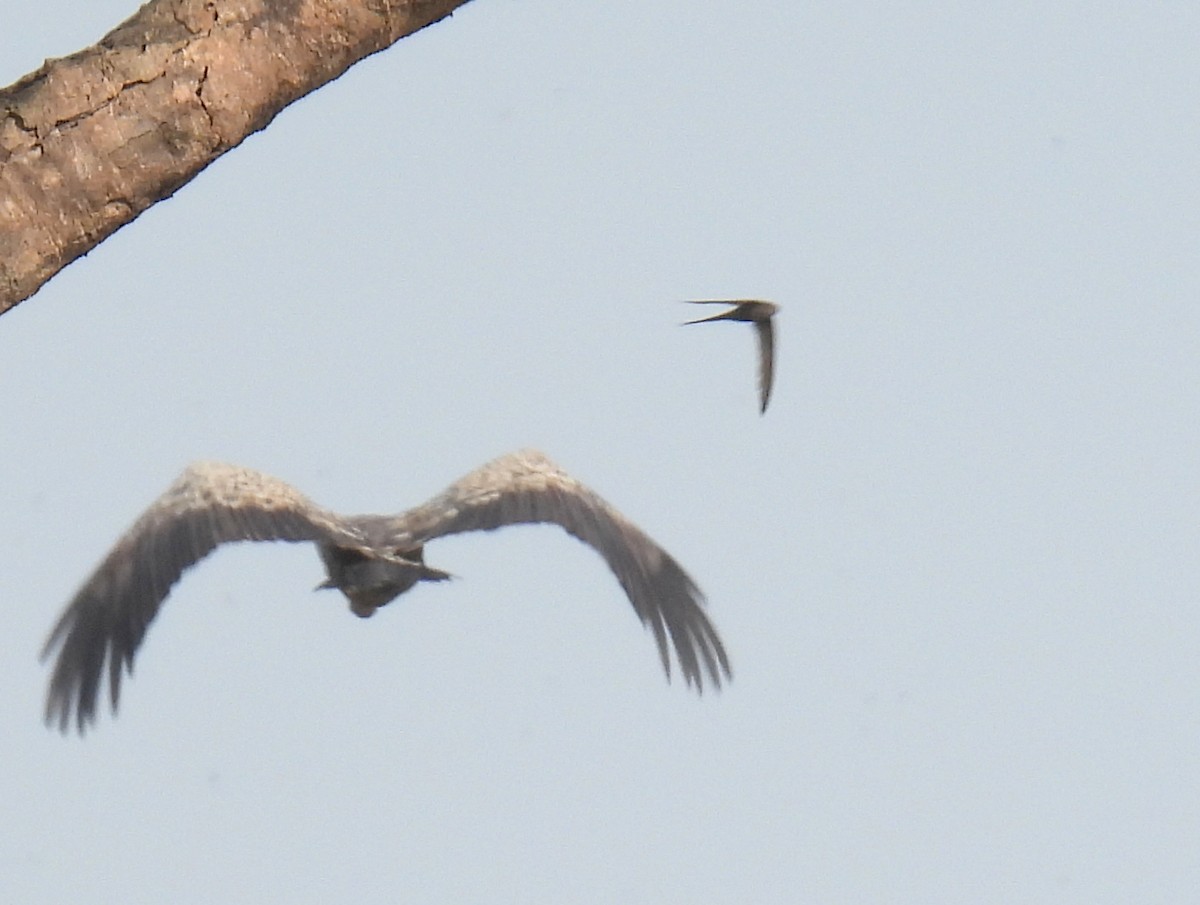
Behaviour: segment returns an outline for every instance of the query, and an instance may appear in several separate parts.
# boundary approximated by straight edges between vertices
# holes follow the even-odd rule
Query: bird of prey
[[[729,300],[707,299],[703,300],[686,300],[692,304],[725,304],[734,306],[732,310],[708,317],[686,322],[685,325],[722,320],[742,321],[754,323],[758,339],[759,353],[759,373],[760,413],[765,413],[772,390],[774,366],[774,340],[773,317],[779,309],[778,305],[764,300]]]
[[[242,541],[314,542],[329,577],[319,587],[340,589],[355,614],[366,618],[420,581],[444,581],[450,574],[424,564],[423,545],[437,537],[522,523],[554,523],[598,552],[618,579],[641,622],[652,630],[668,680],[671,674],[668,638],[686,682],[702,692],[705,673],[716,688],[732,675],[724,646],[704,610],[702,592],[675,559],[604,500],[537,451],[523,450],[497,459],[473,471],[424,504],[396,515],[342,516],[316,505],[287,483],[254,470],[220,463],[193,463],[130,527],[67,606],[44,644],[43,659],[57,651],[45,707],[46,722],[65,732],[73,718],[81,734],[94,720],[106,671],[112,708],[116,712],[123,669],[132,673],[134,656],[159,608],[182,573],[221,544]]]

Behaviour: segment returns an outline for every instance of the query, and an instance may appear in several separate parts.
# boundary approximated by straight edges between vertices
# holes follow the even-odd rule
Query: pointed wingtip
[[[723,312],[710,316],[684,322],[680,325],[688,325],[714,321],[723,320],[730,320],[734,310]]]

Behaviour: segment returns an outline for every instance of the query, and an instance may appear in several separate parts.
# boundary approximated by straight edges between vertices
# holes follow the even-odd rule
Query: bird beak
[[[336,585],[329,579],[327,579],[314,587],[314,590],[331,589],[335,589]]]

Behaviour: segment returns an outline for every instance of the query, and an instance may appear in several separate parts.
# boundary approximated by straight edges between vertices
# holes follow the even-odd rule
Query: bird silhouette
[[[772,390],[775,357],[773,319],[780,307],[776,304],[761,300],[729,300],[707,299],[703,300],[686,300],[691,304],[726,304],[735,306],[729,311],[712,316],[686,322],[685,325],[724,320],[753,322],[757,333],[759,350],[759,372],[760,414],[765,413]]]
[[[107,671],[112,710],[116,713],[123,670],[132,673],[133,659],[162,603],[183,572],[225,542],[272,540],[315,543],[329,577],[318,588],[336,588],[345,595],[354,614],[366,618],[420,581],[442,581],[452,576],[424,563],[424,544],[440,536],[525,523],[554,523],[601,554],[625,591],[639,619],[652,630],[668,680],[671,674],[668,638],[687,684],[702,692],[705,672],[715,688],[731,676],[728,657],[716,630],[703,609],[703,593],[675,559],[605,501],[537,451],[523,450],[497,459],[473,471],[424,504],[396,515],[342,516],[314,504],[289,484],[251,469],[217,463],[194,463],[135,521],[69,603],[50,634],[42,652],[43,660],[57,651],[45,705],[45,721],[65,732],[73,718],[80,733],[95,721],[99,692]]]

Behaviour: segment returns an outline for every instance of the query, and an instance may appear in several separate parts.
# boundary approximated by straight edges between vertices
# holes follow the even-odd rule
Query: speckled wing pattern
[[[42,652],[43,660],[58,651],[46,701],[45,719],[65,731],[74,716],[80,732],[94,720],[106,660],[111,702],[115,712],[123,669],[131,671],[134,654],[173,584],[189,568],[221,544],[240,541],[329,541],[354,548],[363,541],[354,528],[332,513],[317,506],[286,483],[253,470],[215,463],[198,463],[189,467],[134,523],[76,594],[51,632]]]
[[[664,668],[670,678],[668,635],[686,683],[702,691],[705,672],[715,688],[731,675],[728,657],[718,634],[703,609],[704,598],[696,584],[673,557],[605,501],[537,451],[525,450],[498,458],[465,476],[435,498],[392,519],[393,542],[400,548],[446,535],[526,523],[554,523],[599,553],[620,582],[641,622],[653,631]]]

